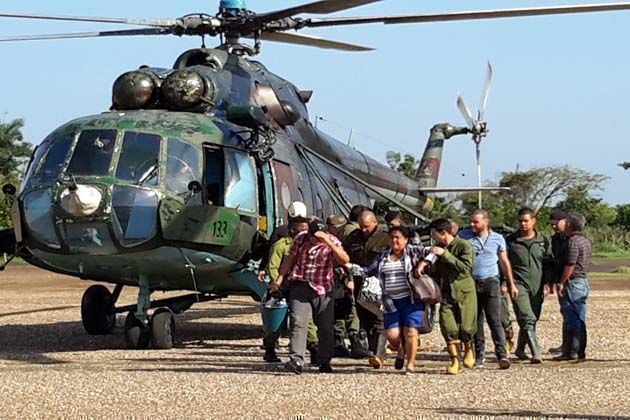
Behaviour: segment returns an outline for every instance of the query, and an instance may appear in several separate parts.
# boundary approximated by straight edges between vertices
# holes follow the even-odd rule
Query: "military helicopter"
[[[410,179],[313,127],[306,108],[312,94],[276,75],[252,57],[259,53],[262,40],[349,51],[370,51],[369,47],[288,32],[307,28],[376,23],[397,24],[627,10],[630,2],[571,6],[396,16],[323,18],[301,18],[301,14],[329,14],[369,4],[380,0],[325,0],[260,14],[247,9],[244,0],[221,0],[217,15],[193,14],[174,19],[72,17],[0,13],[0,17],[137,25],[143,28],[81,33],[3,37],[0,42],[114,36],[162,35],[220,37],[219,47],[188,50],[177,58],[172,68],[144,67],[121,74],[113,84],[111,111],[73,120],[55,130],[35,149],[19,191],[7,184],[2,191],[14,198],[13,229],[1,233],[5,250],[45,270],[116,285],[112,291],[101,285],[90,286],[83,295],[81,307],[82,323],[89,334],[112,334],[117,313],[127,313],[124,329],[128,348],[172,348],[175,316],[197,303],[240,294],[260,298],[266,286],[255,280],[254,264],[274,228],[287,222],[287,208],[294,199],[304,202],[315,217],[348,212],[352,204],[372,205],[375,200],[387,201],[425,221],[420,209],[431,210],[428,194],[439,190],[436,186],[444,141],[456,134],[470,134],[479,139],[488,131],[481,118],[461,128],[446,124],[434,126],[416,179]],[[138,297],[136,305],[116,306],[124,286],[138,287]],[[151,301],[153,291],[188,290],[188,295]],[[253,40],[253,46],[242,42],[242,38]]]

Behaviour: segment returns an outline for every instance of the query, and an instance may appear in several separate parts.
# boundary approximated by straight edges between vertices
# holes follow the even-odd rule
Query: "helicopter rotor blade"
[[[469,109],[466,105],[461,95],[458,95],[457,102],[457,106],[461,114],[464,118],[469,129],[473,131],[475,124],[472,114]]]
[[[488,62],[487,65],[486,77],[482,91],[482,94],[480,103],[480,107],[478,113],[478,119],[481,123],[484,121],[487,104],[489,93],[491,83],[493,74],[493,70],[492,66],[490,62]]]
[[[174,33],[168,28],[146,28],[142,29],[132,29],[128,30],[106,31],[86,32],[70,33],[47,34],[37,35],[30,35],[16,36],[0,37],[0,42],[25,41],[30,41],[64,39],[89,38],[101,37],[120,36],[158,35],[168,35]]]
[[[421,23],[455,21],[470,20],[493,19],[534,16],[571,14],[618,11],[630,10],[630,2],[609,3],[577,5],[508,9],[503,9],[479,11],[472,11],[426,14],[387,16],[341,18],[327,18],[309,19],[303,24],[307,27],[320,27],[376,23],[393,24]]]
[[[285,9],[259,14],[255,18],[264,21],[272,21],[300,14],[308,13],[311,14],[328,14],[350,9],[365,5],[382,1],[383,0],[321,0]]]
[[[367,51],[371,51],[375,50],[372,48],[350,43],[326,39],[317,37],[301,35],[283,32],[273,32],[269,33],[263,33],[259,36],[261,40],[271,41],[299,45],[316,47],[324,49],[331,49],[345,51],[362,52]]]
[[[36,19],[45,20],[74,21],[81,22],[104,23],[146,26],[169,27],[177,24],[177,19],[128,18],[91,17],[71,16],[44,15],[38,14],[0,13],[0,18]]]

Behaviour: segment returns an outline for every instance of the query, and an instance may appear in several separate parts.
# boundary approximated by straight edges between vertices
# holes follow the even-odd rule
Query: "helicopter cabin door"
[[[285,224],[288,220],[288,209],[291,203],[296,200],[303,201],[303,197],[298,197],[296,193],[296,187],[291,168],[291,166],[283,162],[273,160],[272,165],[274,173],[274,181],[277,209],[276,215],[277,213],[276,227]]]

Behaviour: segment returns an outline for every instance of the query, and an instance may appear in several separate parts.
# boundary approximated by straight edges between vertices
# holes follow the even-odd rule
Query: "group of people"
[[[439,324],[450,360],[446,373],[456,375],[464,368],[486,364],[485,351],[484,320],[488,324],[499,369],[510,368],[509,354],[535,364],[543,362],[536,332],[544,297],[557,293],[563,318],[562,345],[552,350],[560,354],[552,360],[582,360],[587,356],[586,303],[589,291],[587,272],[591,256],[591,244],[583,233],[584,217],[557,209],[552,212],[550,222],[555,234],[549,239],[537,231],[535,211],[524,207],[518,214],[518,229],[506,238],[491,229],[487,210],[479,209],[470,216],[470,228],[459,231],[457,223],[447,219],[436,219],[429,225],[432,246],[424,246],[416,232],[405,227],[400,213],[392,212],[385,215],[386,228],[380,224],[373,210],[361,205],[354,206],[348,216],[332,215],[324,222],[308,216],[306,206],[300,202],[293,202],[289,208],[289,222],[271,235],[269,255],[261,261],[259,281],[269,280],[269,295],[286,297],[289,305],[289,359],[285,364],[286,370],[300,375],[304,369],[306,352],[310,352],[310,363],[324,373],[332,373],[331,360],[335,357],[350,357],[367,360],[376,370],[384,365],[388,350],[395,353],[394,367],[412,376],[420,341],[419,334],[432,331],[435,306],[413,288],[414,279],[429,278],[437,284],[441,292],[439,307]],[[275,351],[281,331],[269,331],[264,336],[264,360],[271,363],[281,362]],[[511,300],[519,330],[515,344],[509,309]]]

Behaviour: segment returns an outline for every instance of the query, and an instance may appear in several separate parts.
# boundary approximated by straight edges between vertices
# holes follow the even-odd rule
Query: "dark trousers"
[[[360,322],[360,327],[366,332],[369,345],[369,350],[374,354],[378,354],[378,348],[379,338],[383,333],[384,328],[383,319],[383,315],[381,311],[375,312],[373,308],[369,308],[363,305],[358,301],[356,301],[356,296],[355,296],[357,316]],[[356,277],[354,278],[355,286],[355,294],[358,294],[363,284],[363,278]]]
[[[289,356],[294,361],[301,365],[303,364],[307,341],[308,325],[312,318],[316,327],[319,341],[318,354],[320,364],[329,364],[333,354],[334,346],[334,301],[331,293],[319,296],[308,283],[300,281],[290,281],[289,302],[291,313]]]
[[[490,277],[492,278],[483,279],[476,281],[477,295],[477,332],[474,338],[475,348],[477,359],[482,358],[485,353],[485,337],[483,325],[484,319],[487,319],[494,345],[495,354],[498,359],[507,357],[505,346],[506,341],[505,334],[501,320],[502,310],[502,299],[500,287],[500,282],[498,277]]]

